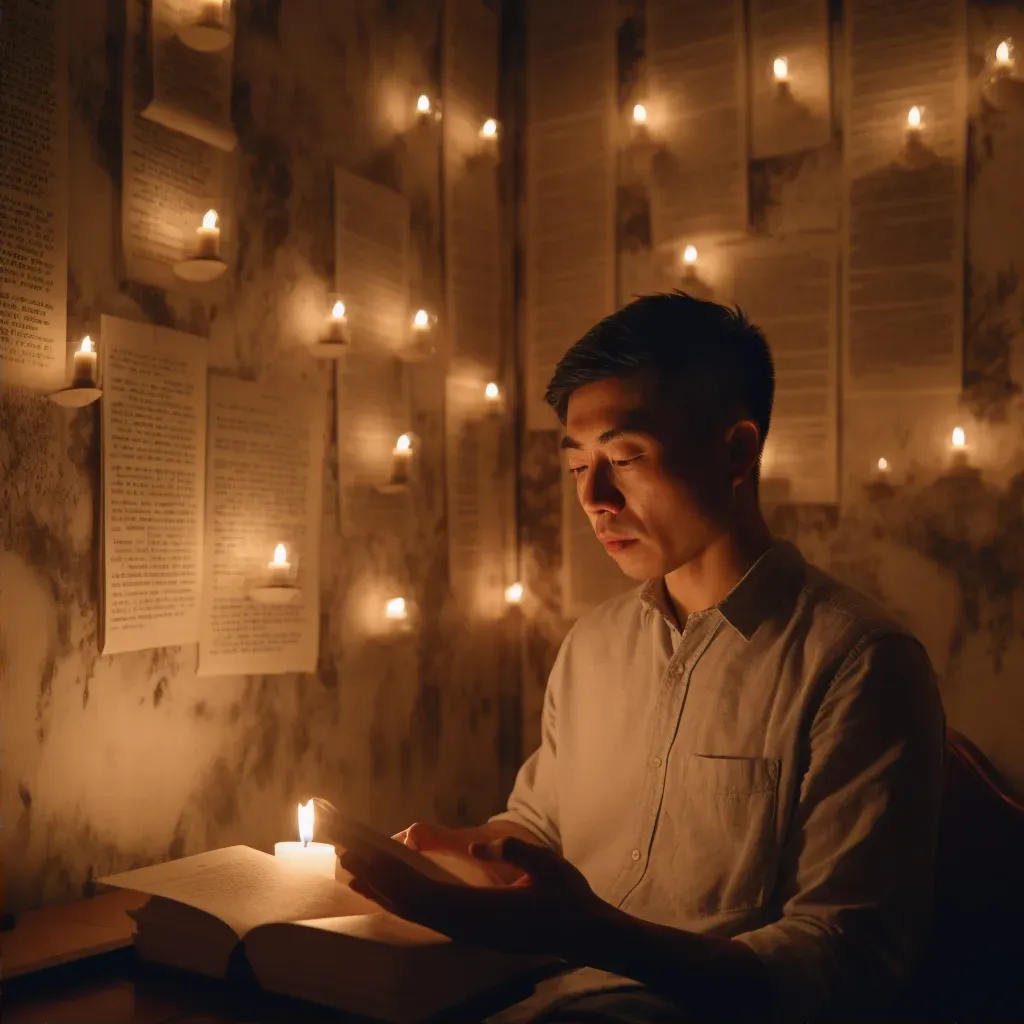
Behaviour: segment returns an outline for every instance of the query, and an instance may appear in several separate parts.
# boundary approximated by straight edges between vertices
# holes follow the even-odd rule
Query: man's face
[[[728,471],[716,472],[717,455],[707,435],[698,436],[687,430],[685,411],[656,398],[656,389],[645,387],[641,378],[603,380],[577,388],[570,397],[563,448],[567,451],[569,472],[575,477],[578,498],[599,540],[627,577],[643,580],[665,575],[696,556],[721,530],[712,511]]]

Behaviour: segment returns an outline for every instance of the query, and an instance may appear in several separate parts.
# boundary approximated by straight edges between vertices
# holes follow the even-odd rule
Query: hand
[[[493,888],[474,888],[454,883],[435,882],[405,864],[367,852],[358,857],[347,851],[340,856],[342,867],[354,876],[350,887],[392,913],[469,944],[515,953],[549,954],[572,960],[583,941],[613,910],[594,894],[582,873],[552,850],[510,836],[487,843],[473,842],[469,850],[474,859],[491,866],[514,867],[521,875],[515,883]]]
[[[469,851],[474,842],[488,842],[496,838],[486,826],[451,828],[431,824],[415,823],[392,837],[410,848],[421,852],[453,872],[469,884],[478,884],[476,880],[480,878],[482,884],[497,885],[511,884],[523,876],[524,872],[514,864],[499,862],[490,862],[474,857]],[[457,858],[462,864],[453,864],[448,861],[448,856]],[[466,870],[460,872],[460,866],[464,866]]]

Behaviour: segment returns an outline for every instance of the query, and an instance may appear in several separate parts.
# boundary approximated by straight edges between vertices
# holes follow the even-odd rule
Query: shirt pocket
[[[762,906],[776,853],[775,819],[780,763],[778,758],[755,758],[693,754],[688,757],[683,783],[682,814],[676,825],[675,866],[679,882],[692,900],[693,909],[701,916],[748,911]]]

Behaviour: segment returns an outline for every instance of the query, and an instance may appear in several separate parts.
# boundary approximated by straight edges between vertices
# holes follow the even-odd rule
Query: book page
[[[319,616],[319,550],[322,513],[325,396],[314,391],[297,399],[293,388],[287,397],[254,383],[214,375],[210,380],[203,608],[199,644],[200,675],[274,673],[313,671],[317,663]],[[254,599],[254,592],[274,582],[268,567],[278,544],[284,544],[291,572],[286,581],[300,592],[290,604],[263,604]]]
[[[652,241],[657,246],[692,241],[702,236],[745,233],[748,225],[748,174],[745,30],[743,0],[710,3],[706,0],[647,0],[647,76],[650,132],[660,148],[654,157],[651,199]]]
[[[527,40],[525,154],[525,409],[527,429],[553,429],[558,423],[543,398],[556,365],[567,349],[598,321],[615,309],[615,231],[616,153],[614,130],[617,113],[617,5],[611,0],[531,0],[527,7]]]
[[[128,0],[128,43],[125,48],[124,128],[123,133],[122,247],[127,278],[166,289],[180,289],[182,285],[173,274],[173,264],[194,255],[197,242],[196,232],[207,209],[214,208],[221,220],[221,250],[226,252],[229,212],[225,207],[225,180],[228,160],[223,152],[141,115],[148,104],[147,78],[150,73],[148,34],[152,0]],[[208,290],[222,287],[218,284],[203,286]]]
[[[762,463],[761,501],[793,503],[835,503],[838,499],[838,410],[837,405],[838,349],[837,269],[838,238],[829,233],[820,235],[802,235],[783,240],[754,239],[729,246],[724,262],[728,272],[727,300],[737,305],[763,330],[772,351],[776,374],[775,400]]]
[[[379,908],[337,881],[288,864],[273,856],[246,846],[234,846],[98,879],[98,883],[169,899],[210,914],[221,920],[241,938],[252,928],[264,924],[372,913]]]
[[[410,216],[409,200],[399,193],[337,167],[334,178],[336,290],[344,303],[353,348],[363,351],[379,351],[400,354],[410,340],[412,313],[410,309],[408,275]]]
[[[151,31],[153,82],[153,98],[143,111],[143,116],[227,152],[235,148],[237,140],[231,124],[232,46],[216,52],[199,52],[185,45],[178,35],[179,28],[197,17],[204,5],[211,6],[208,0],[153,0]]]
[[[846,0],[845,150],[842,218],[845,230],[843,259],[844,386],[852,392],[904,390],[909,379],[919,391],[958,390],[962,384],[966,95],[966,40],[964,0],[910,0],[897,6],[883,0]],[[920,124],[912,128],[907,117],[916,106]]]
[[[195,643],[199,637],[205,459],[207,362],[205,339],[172,330],[106,316],[102,318],[103,385],[102,415],[104,588],[102,654]]]
[[[0,20],[0,212],[0,385],[55,389],[65,384],[67,366],[66,309],[67,287],[68,93],[67,13],[59,0],[5,0]]]
[[[751,0],[749,10],[749,72],[751,88],[751,156],[756,159],[797,152],[825,145],[831,138],[830,109],[830,40],[828,0]],[[786,65],[776,68],[776,60],[783,60]]]

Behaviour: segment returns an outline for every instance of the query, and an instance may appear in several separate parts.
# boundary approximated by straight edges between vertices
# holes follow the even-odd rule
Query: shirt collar
[[[694,614],[690,619],[697,619],[717,610],[728,623],[747,640],[751,639],[758,626],[769,617],[774,610],[784,605],[783,597],[802,576],[804,560],[797,548],[787,541],[776,541],[754,564],[725,597],[713,607]],[[658,613],[671,625],[676,626],[675,614],[665,588],[663,576],[647,581],[640,593],[640,601],[649,611]]]

